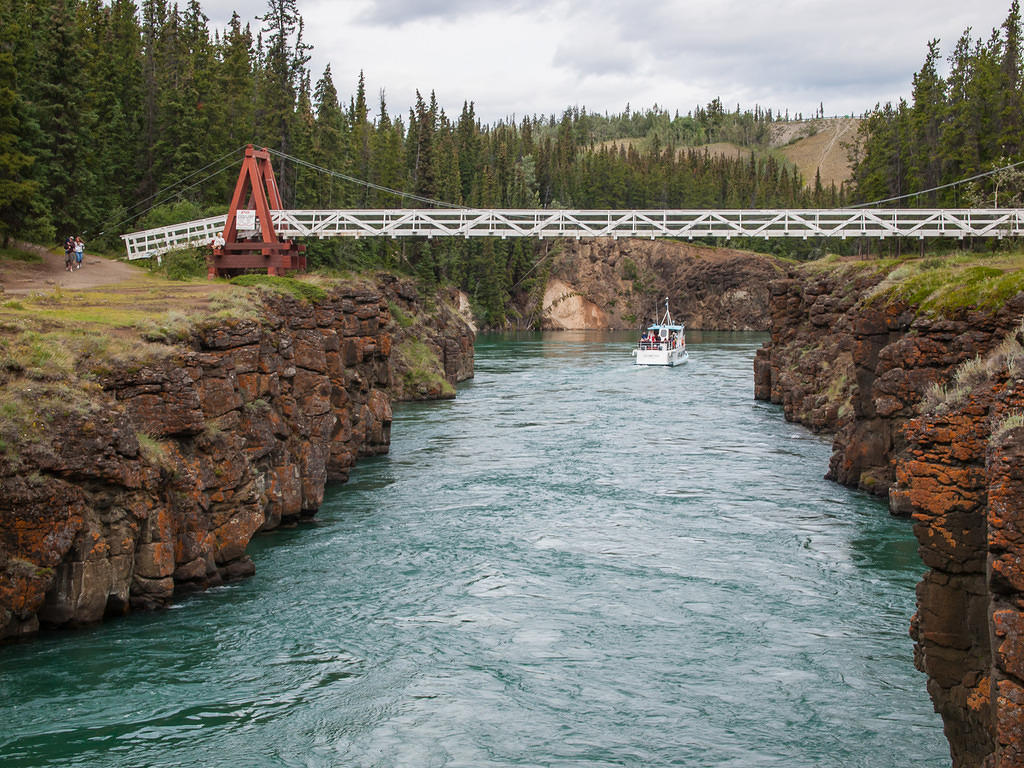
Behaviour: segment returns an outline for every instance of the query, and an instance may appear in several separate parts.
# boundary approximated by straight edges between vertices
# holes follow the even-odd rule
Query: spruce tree
[[[296,0],[268,0],[267,12],[258,18],[263,22],[266,45],[257,79],[257,98],[256,131],[261,143],[288,155],[292,150],[296,99],[309,54],[309,47],[303,40],[303,22],[296,5]],[[285,201],[292,199],[294,191],[294,169],[286,162],[278,166],[278,186]]]
[[[0,31],[0,242],[7,248],[11,236],[31,234],[45,236],[49,234],[40,193],[40,185],[33,177],[35,158],[24,151],[31,128],[28,112],[18,89],[18,75],[13,51],[17,43],[18,28],[13,15],[8,17],[10,23]]]

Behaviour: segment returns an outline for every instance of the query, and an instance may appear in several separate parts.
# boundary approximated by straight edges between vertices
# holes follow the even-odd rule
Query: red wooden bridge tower
[[[230,205],[223,234],[215,243],[207,265],[209,278],[235,275],[257,269],[265,269],[268,275],[283,275],[287,271],[304,271],[306,267],[305,246],[281,238],[275,230],[271,211],[284,208],[272,166],[268,149],[248,145],[245,150],[242,166]]]

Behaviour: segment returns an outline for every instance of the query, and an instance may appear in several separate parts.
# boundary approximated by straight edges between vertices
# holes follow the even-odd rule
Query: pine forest
[[[234,15],[225,29],[213,29],[198,0],[180,6],[159,0],[0,0],[0,234],[50,244],[83,232],[94,246],[117,252],[122,232],[222,213],[233,189],[242,147],[252,142],[297,160],[274,161],[284,202],[291,208],[424,207],[432,202],[483,208],[796,208],[837,207],[935,190],[899,200],[901,206],[1019,205],[1020,172],[1011,168],[967,184],[944,185],[1010,165],[1024,154],[1024,85],[1021,68],[1021,19],[1016,0],[1001,27],[979,40],[966,30],[949,55],[947,77],[938,40],[930,42],[909,101],[875,106],[849,149],[854,181],[839,188],[801,178],[795,167],[767,149],[768,128],[783,116],[769,109],[727,110],[718,98],[682,114],[656,106],[609,116],[572,105],[559,115],[532,115],[483,124],[468,98],[458,115],[445,114],[434,93],[417,93],[408,114],[391,113],[384,94],[370,95],[363,73],[310,72],[310,47],[295,0],[270,0],[257,28]],[[537,243],[486,241],[415,242],[325,241],[310,244],[311,266],[325,268],[384,267],[407,270],[430,282],[452,282],[469,292],[489,326],[503,323],[511,292],[530,287]],[[732,141],[750,150],[740,157],[709,153],[701,144]],[[799,258],[810,246],[776,241],[766,246]],[[355,93],[342,100],[335,76]]]

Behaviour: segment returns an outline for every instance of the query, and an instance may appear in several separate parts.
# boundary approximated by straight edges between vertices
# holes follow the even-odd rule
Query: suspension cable
[[[238,161],[233,159],[199,180],[181,189],[175,189],[182,183],[229,157],[235,157],[246,145],[241,146],[223,154],[206,165],[180,178],[171,184],[138,201],[127,208],[126,212],[149,201],[159,198],[145,209],[129,215],[117,222],[106,222],[100,225],[102,227],[97,236],[104,234],[106,229],[112,227],[118,227],[127,222],[145,215],[174,196],[190,190],[206,182],[220,174]]]
[[[886,203],[918,196],[960,185],[983,178],[1024,165],[1024,160],[1022,160],[1005,166],[981,173],[962,179],[927,189],[865,203],[851,205],[847,208],[865,208],[874,207]]]
[[[364,187],[388,193],[403,199],[410,199],[436,206],[467,211],[476,211],[481,209],[474,209],[410,193],[403,192],[354,177],[340,172],[334,171],[274,149],[266,148],[270,153],[281,158],[322,173],[327,174]],[[550,253],[544,253],[520,278],[509,290],[513,290],[523,283],[530,274],[542,263],[549,258]]]
[[[316,171],[345,180],[351,183],[394,195],[402,199],[409,199],[426,204],[446,208],[461,210],[475,210],[465,206],[442,201],[412,193],[404,192],[370,182],[336,171],[315,164],[274,149],[267,148],[268,152],[281,158]]]
[[[182,177],[170,185],[139,201],[129,208],[141,204],[172,190],[177,186],[230,156],[237,156],[238,152],[245,148],[248,145],[241,145],[241,146],[227,152],[216,158],[204,166]],[[186,190],[192,188],[197,185],[193,184],[186,188]],[[207,179],[219,172],[218,171],[206,177]]]

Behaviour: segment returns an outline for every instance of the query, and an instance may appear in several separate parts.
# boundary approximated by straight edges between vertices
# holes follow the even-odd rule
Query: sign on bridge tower
[[[210,278],[235,275],[253,269],[267,269],[267,274],[280,275],[289,270],[304,271],[306,267],[305,246],[281,238],[275,229],[271,211],[284,208],[267,149],[248,145],[245,150],[241,170],[232,198],[221,238],[216,240],[208,264],[208,274]]]

